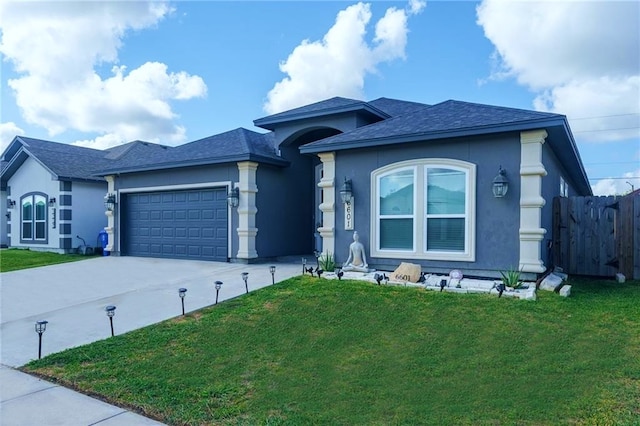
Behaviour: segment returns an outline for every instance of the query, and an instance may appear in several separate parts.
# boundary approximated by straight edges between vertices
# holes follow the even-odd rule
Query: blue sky
[[[254,129],[251,121],[272,113],[337,95],[367,100],[387,97],[433,104],[450,99],[567,114],[593,189],[598,194],[623,193],[640,186],[640,2],[588,2],[420,1],[399,2],[286,1],[186,2],[0,2],[0,52],[2,56],[0,128],[0,148],[4,148],[16,134],[103,149],[136,139],[175,145],[239,127]]]

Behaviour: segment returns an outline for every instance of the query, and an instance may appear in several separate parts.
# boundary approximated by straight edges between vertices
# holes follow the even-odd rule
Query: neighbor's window
[[[21,199],[21,241],[26,242],[46,242],[47,238],[47,201],[45,195],[33,194],[29,194]]]
[[[463,161],[443,159],[422,159],[407,161],[386,166],[372,173],[372,185],[375,196],[372,206],[375,218],[371,229],[375,245],[372,249],[372,256],[381,257],[434,259],[474,261],[475,257],[474,225],[475,221],[475,165]]]

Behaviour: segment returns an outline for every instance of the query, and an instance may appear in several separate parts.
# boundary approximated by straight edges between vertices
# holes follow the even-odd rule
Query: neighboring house
[[[2,210],[0,231],[3,246],[68,253],[76,250],[82,243],[79,237],[83,238],[88,246],[96,247],[98,235],[106,225],[104,199],[107,189],[107,181],[93,173],[97,169],[102,168],[133,147],[144,143],[138,141],[111,150],[103,151],[19,136],[14,138],[1,157],[2,167],[0,174],[0,197]]]
[[[565,115],[451,101],[428,105],[383,98],[368,102],[342,98],[334,98],[253,121],[255,125],[271,132],[261,134],[241,128],[172,148],[145,150],[139,145],[95,170],[96,175],[104,177],[116,203],[113,211],[107,211],[109,248],[114,254],[225,261],[254,262],[320,251],[334,255],[338,264],[346,260],[354,229],[358,231],[371,269],[394,270],[402,260],[417,263],[427,272],[446,272],[458,268],[468,275],[497,276],[500,270],[518,269],[533,277],[549,267],[553,196],[590,195],[591,190]],[[505,197],[496,198],[491,188],[501,168],[509,186]],[[340,202],[341,191],[353,195],[349,203]],[[237,208],[226,201],[238,200]]]

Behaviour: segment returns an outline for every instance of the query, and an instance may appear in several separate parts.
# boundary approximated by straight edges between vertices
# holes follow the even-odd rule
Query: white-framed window
[[[474,164],[458,160],[446,159],[416,159],[392,164],[373,171],[371,175],[372,194],[371,257],[407,258],[461,261],[475,261],[475,206],[476,168]]]
[[[568,185],[567,183],[561,175],[560,178],[560,196],[563,197],[568,197]]]
[[[45,196],[40,194],[29,194],[21,198],[21,233],[20,238],[22,242],[33,242],[46,243],[47,239],[47,200]]]

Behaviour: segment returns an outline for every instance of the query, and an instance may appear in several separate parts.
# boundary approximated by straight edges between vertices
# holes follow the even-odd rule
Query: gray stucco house
[[[114,206],[105,212],[110,251],[117,255],[146,256],[240,262],[260,262],[283,256],[303,256],[316,250],[334,255],[338,265],[346,260],[354,230],[365,246],[369,267],[381,270],[394,270],[402,260],[420,264],[426,272],[447,272],[457,268],[467,275],[496,276],[500,270],[519,269],[533,277],[548,268],[552,218],[552,200],[554,196],[591,195],[591,190],[567,120],[563,115],[453,101],[432,105],[382,98],[367,102],[343,98],[334,98],[255,120],[254,125],[265,130],[264,134],[241,128],[175,147],[136,142],[102,156],[93,169],[92,176],[107,182],[101,198],[108,194]],[[508,182],[506,194],[499,190],[493,183]]]
[[[106,152],[19,136],[14,138],[1,157],[2,167],[0,174],[0,200],[2,211],[0,234],[3,246],[51,251],[63,253],[72,251],[82,243],[76,236],[86,239],[87,245],[94,246],[99,232],[103,229],[105,221],[102,200],[108,186],[103,178],[92,175],[95,169],[103,165]]]
[[[354,229],[367,249],[369,267],[393,271],[402,260],[421,264],[424,270],[443,273],[457,268],[469,275],[494,276],[501,270],[517,268],[532,275],[544,272],[548,264],[552,219],[552,198],[559,195],[591,195],[591,190],[565,115],[452,101],[432,105],[382,98],[367,102],[342,98],[334,98],[255,120],[254,125],[269,131],[264,133],[238,129],[144,156],[126,155],[100,171],[118,202],[107,223],[112,252],[128,255],[252,262],[319,251],[334,254],[338,263],[345,262]],[[501,177],[509,181],[506,195],[496,198],[492,189],[495,178]],[[351,195],[350,203],[341,202],[340,191],[349,188]],[[228,194],[237,195],[238,207],[228,205]]]

